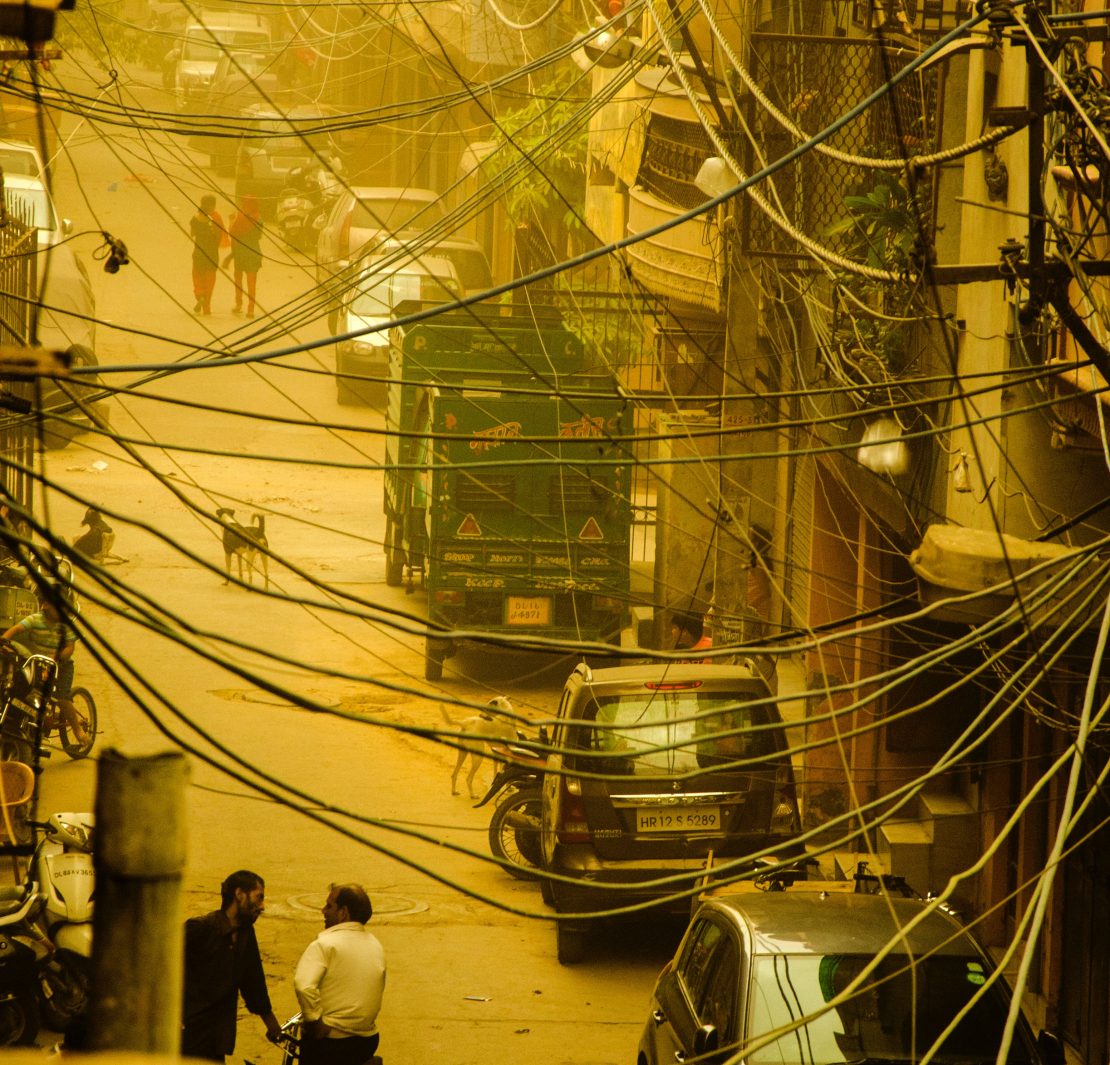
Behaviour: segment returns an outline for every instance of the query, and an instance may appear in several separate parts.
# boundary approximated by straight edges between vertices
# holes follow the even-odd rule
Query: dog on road
[[[471,798],[476,799],[474,780],[489,747],[492,743],[513,741],[516,737],[516,731],[512,723],[484,710],[455,722],[447,712],[445,705],[440,703],[441,714],[453,730],[465,734],[466,739],[460,739],[457,760],[451,775],[452,795],[458,795],[457,779],[468,757],[470,761],[470,768],[466,778],[468,791]],[[500,714],[513,714],[512,703],[505,696],[494,696],[487,705]]]
[[[111,563],[124,563],[128,560],[112,552],[115,536],[113,529],[108,525],[100,511],[94,507],[88,507],[81,524],[87,528],[86,532],[74,539],[73,544],[75,551],[100,564]]]
[[[225,584],[229,584],[232,560],[236,560],[239,582],[244,580],[244,565],[249,583],[253,584],[256,559],[265,581],[265,588],[269,587],[267,543],[264,514],[254,513],[251,526],[244,526],[235,519],[235,511],[227,507],[216,510],[217,518],[223,527],[222,540],[225,558]]]

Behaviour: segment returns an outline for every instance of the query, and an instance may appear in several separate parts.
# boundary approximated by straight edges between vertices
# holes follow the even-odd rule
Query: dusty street
[[[108,570],[120,593],[87,587],[81,611],[112,671],[133,670],[114,679],[86,645],[79,653],[78,676],[97,696],[102,730],[97,747],[141,754],[182,744],[192,749],[186,910],[193,915],[216,907],[219,880],[234,868],[252,868],[266,878],[267,909],[258,930],[277,1014],[294,1012],[290,972],[300,952],[323,924],[319,912],[329,881],[354,879],[366,884],[376,907],[373,923],[390,960],[387,997],[380,1023],[386,1062],[498,1063],[613,1063],[633,1060],[651,983],[674,944],[674,931],[623,929],[601,937],[593,960],[570,969],[556,963],[553,927],[535,886],[511,878],[486,861],[488,814],[449,792],[453,750],[405,732],[407,727],[442,728],[440,698],[484,700],[503,692],[531,719],[551,713],[568,667],[516,662],[523,675],[493,674],[489,655],[451,660],[438,687],[422,680],[421,640],[405,631],[407,615],[420,615],[421,595],[385,587],[382,549],[380,412],[336,406],[330,348],[269,363],[186,371],[107,402],[112,427],[129,445],[90,433],[42,460],[53,489],[38,498],[39,511],[67,539],[76,535],[87,501],[103,506],[126,562]],[[97,352],[105,367],[183,359],[193,343],[219,349],[267,326],[267,314],[283,311],[311,286],[308,262],[268,244],[258,286],[263,315],[253,323],[231,316],[231,282],[220,278],[210,319],[192,315],[186,224],[198,194],[218,180],[185,145],[123,134],[109,141],[72,116],[65,116],[55,185],[59,209],[74,222],[74,249],[90,266],[99,317],[122,327],[99,329]],[[271,563],[271,587],[294,602],[225,584],[219,530],[186,507],[186,499],[211,512],[221,506],[265,514],[270,545],[288,564]],[[94,794],[95,764],[72,763],[56,751],[42,778],[40,812],[88,807]],[[127,243],[133,263],[113,276],[90,259],[105,229]],[[241,1020],[237,1056],[277,1063],[255,1018]],[[324,323],[313,318],[297,329],[266,331],[262,350],[321,336]],[[308,697],[320,708],[309,712],[263,689],[261,679]],[[376,621],[345,614],[341,594],[373,604]],[[116,388],[136,386],[145,373],[106,376]],[[179,643],[153,630],[153,619],[189,636]],[[289,419],[283,423],[240,417],[233,410]],[[221,413],[176,404],[178,400],[229,408]],[[150,91],[128,84],[122,92],[152,100]],[[193,454],[168,445],[199,446],[219,454]]]

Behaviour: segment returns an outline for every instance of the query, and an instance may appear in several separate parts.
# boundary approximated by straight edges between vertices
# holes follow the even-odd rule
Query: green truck
[[[533,636],[584,642],[617,642],[629,611],[629,554],[632,409],[609,372],[590,371],[580,340],[556,317],[541,319],[460,310],[393,332],[387,393],[384,509],[386,582],[395,586],[420,580],[426,587],[430,628],[426,650],[425,678],[437,681],[459,641],[455,631],[510,637],[514,646],[542,646]]]

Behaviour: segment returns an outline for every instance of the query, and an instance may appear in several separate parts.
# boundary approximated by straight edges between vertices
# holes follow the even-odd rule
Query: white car
[[[353,283],[338,312],[337,333],[344,334],[389,323],[401,302],[444,303],[458,299],[462,292],[458,275],[449,259],[427,256],[398,262],[395,256],[370,258],[365,269]],[[339,375],[355,375],[369,380],[356,380],[346,376],[337,376],[337,399],[340,404],[372,402],[374,398],[384,396],[389,357],[389,330],[380,329],[356,338],[339,341],[336,346],[336,370]]]
[[[42,181],[44,177],[43,161],[38,149],[28,142],[12,140],[0,140],[0,166],[6,179],[12,176],[34,177]]]
[[[5,206],[28,224],[38,229],[37,240],[40,249],[56,244],[72,231],[72,222],[58,216],[51,197],[43,182],[37,177],[4,173]]]

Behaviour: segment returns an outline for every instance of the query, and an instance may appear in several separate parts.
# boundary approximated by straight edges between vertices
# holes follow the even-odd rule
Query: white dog
[[[474,788],[474,780],[489,745],[496,742],[508,742],[516,738],[516,730],[510,722],[483,711],[457,722],[449,716],[444,704],[440,703],[441,714],[453,730],[466,734],[467,739],[461,739],[456,763],[451,776],[452,795],[458,795],[457,779],[466,759],[470,758],[470,768],[467,777],[467,786],[471,799],[477,798]],[[494,696],[487,705],[492,709],[504,714],[513,714],[513,706],[505,696]]]

